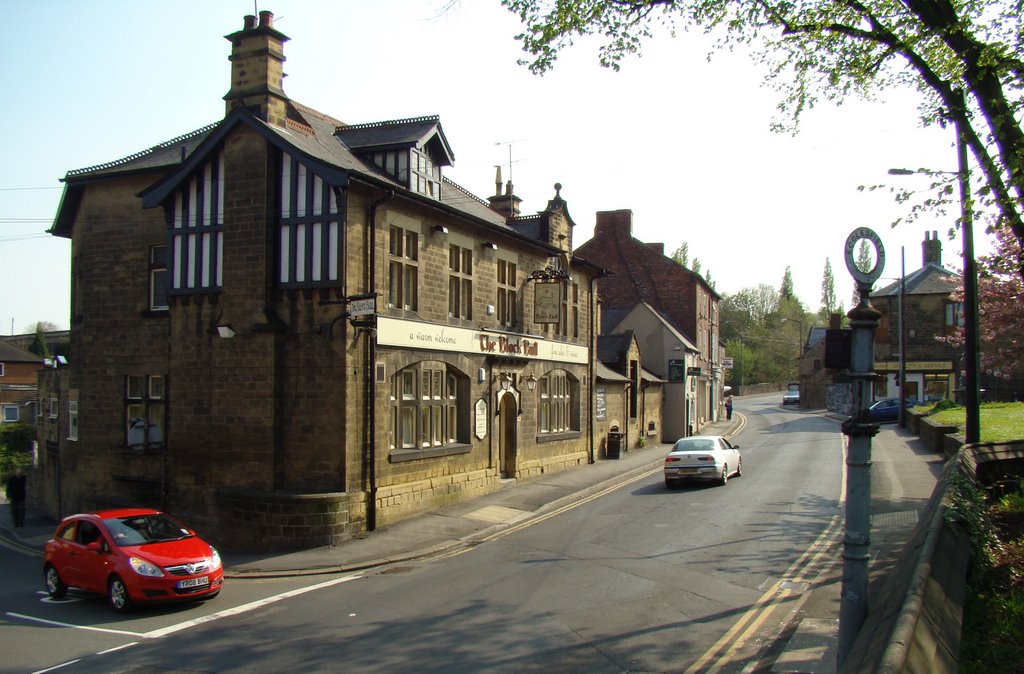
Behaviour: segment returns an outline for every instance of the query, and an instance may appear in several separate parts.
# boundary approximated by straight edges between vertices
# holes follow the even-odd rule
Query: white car
[[[664,472],[666,487],[672,487],[683,481],[690,480],[716,481],[722,485],[726,484],[729,478],[734,476],[739,477],[742,473],[742,458],[738,447],[722,436],[703,436],[699,435],[678,439],[665,459]]]

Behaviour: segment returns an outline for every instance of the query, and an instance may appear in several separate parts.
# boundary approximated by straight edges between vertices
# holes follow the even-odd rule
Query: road
[[[734,439],[743,451],[743,474],[723,487],[695,485],[666,490],[660,472],[644,475],[613,492],[507,530],[474,547],[441,557],[343,576],[229,582],[216,600],[204,604],[146,610],[126,617],[113,614],[98,597],[54,603],[35,591],[41,587],[38,559],[4,549],[0,648],[5,655],[0,671],[116,672],[165,670],[215,672],[342,671],[370,672],[437,671],[652,672],[703,671],[750,672],[765,668],[772,645],[800,607],[802,592],[827,564],[836,562],[842,484],[842,438],[836,420],[780,406],[777,395],[736,403],[747,424]]]

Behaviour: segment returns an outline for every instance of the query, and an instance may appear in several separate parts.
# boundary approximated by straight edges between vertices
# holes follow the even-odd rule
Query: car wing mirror
[[[86,545],[86,549],[92,552],[100,553],[103,549],[101,542],[97,541],[93,541]]]

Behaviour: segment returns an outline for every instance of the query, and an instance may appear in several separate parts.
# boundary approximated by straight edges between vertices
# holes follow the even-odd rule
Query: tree
[[[874,265],[872,254],[872,248],[867,239],[861,239],[858,246],[856,259],[853,264],[860,270],[865,272],[871,270]],[[850,302],[855,308],[860,302],[860,294],[855,284]]]
[[[979,335],[982,345],[980,357],[982,369],[989,374],[1007,379],[1022,372],[1024,365],[1024,306],[1019,299],[1024,296],[1024,283],[1013,267],[1013,262],[1020,254],[1020,245],[1006,226],[995,229],[995,246],[992,254],[978,258]],[[962,330],[938,340],[960,347],[964,342],[964,334]],[[962,283],[950,298],[963,302]]]
[[[823,274],[822,287],[821,306],[819,310],[819,317],[826,323],[831,315],[836,312],[836,302],[834,277],[829,257],[826,260]]]
[[[44,323],[39,321],[36,326],[33,340],[31,344],[28,348],[29,351],[43,358],[50,358],[51,354],[45,338]]]
[[[779,293],[781,300],[786,300],[794,298],[794,288],[791,267],[787,266],[785,270]]]
[[[679,264],[684,267],[688,267],[689,247],[688,242],[683,242],[672,254],[670,257]]]
[[[702,268],[702,264],[699,259],[699,258],[694,257],[691,269],[695,274],[700,274]]]
[[[531,58],[521,62],[538,75],[552,68],[561,50],[583,36],[597,35],[602,39],[599,63],[617,70],[623,57],[640,52],[642,41],[652,37],[658,25],[671,31],[695,29],[718,35],[720,48],[748,47],[767,68],[767,76],[783,95],[779,107],[783,117],[774,124],[778,130],[797,130],[802,113],[823,99],[838,103],[851,96],[870,98],[885,89],[914,87],[919,93],[922,125],[952,125],[978,162],[984,185],[975,192],[980,204],[993,206],[1018,243],[1024,243],[1024,132],[1015,115],[1024,105],[1024,34],[1020,0],[985,0],[953,3],[948,0],[850,0],[794,2],[787,0],[763,0],[754,3],[709,0],[502,0],[502,4],[519,17],[525,29],[517,37]],[[1024,278],[1024,259],[1018,251],[1015,271]]]

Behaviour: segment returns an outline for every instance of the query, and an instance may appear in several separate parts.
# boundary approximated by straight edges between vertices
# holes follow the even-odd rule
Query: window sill
[[[453,444],[444,446],[424,448],[400,449],[391,450],[389,457],[389,463],[398,463],[415,460],[451,456],[470,453],[472,449],[471,444]]]
[[[141,311],[141,318],[165,318],[169,316],[169,311],[168,307],[163,309],[149,309]]]
[[[551,442],[578,439],[582,435],[580,431],[573,430],[564,432],[540,434],[536,436],[536,443],[541,444]]]

